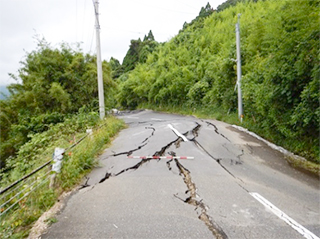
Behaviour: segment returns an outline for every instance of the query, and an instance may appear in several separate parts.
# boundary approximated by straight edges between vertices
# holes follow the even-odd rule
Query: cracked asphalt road
[[[100,156],[100,166],[89,175],[85,186],[69,199],[63,211],[57,216],[58,222],[53,224],[43,238],[241,238],[318,238],[320,234],[319,193],[319,179],[295,170],[288,165],[281,154],[271,149],[263,143],[241,132],[222,122],[211,120],[203,120],[182,116],[156,113],[152,111],[133,112],[120,116],[130,126],[119,134],[111,146]],[[177,158],[160,159],[155,157],[135,158],[128,158],[128,156],[168,156]],[[278,216],[274,211],[275,206],[282,211]],[[189,156],[195,159],[180,159],[179,156]],[[268,208],[264,203],[265,199],[273,205]],[[263,200],[258,200],[261,196]]]

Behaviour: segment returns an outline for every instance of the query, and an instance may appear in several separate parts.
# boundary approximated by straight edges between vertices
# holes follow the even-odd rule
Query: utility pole
[[[238,21],[236,25],[236,38],[237,56],[237,79],[238,97],[238,115],[241,122],[242,124],[243,118],[243,106],[242,101],[241,82],[241,77],[242,73],[241,68],[241,61],[240,42],[240,15],[242,14],[238,14]]]
[[[99,0],[94,0],[95,17],[96,31],[96,45],[97,63],[97,67],[98,83],[98,87],[99,105],[100,119],[103,119],[105,116],[105,110],[104,95],[103,82],[102,69],[101,56],[100,37],[100,33],[99,14]]]

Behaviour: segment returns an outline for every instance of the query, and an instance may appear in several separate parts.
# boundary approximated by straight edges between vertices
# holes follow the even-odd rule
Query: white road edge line
[[[298,223],[287,215],[274,205],[262,196],[260,194],[253,192],[249,192],[249,194],[262,204],[277,216],[288,224],[306,238],[309,239],[320,239],[320,238]]]
[[[173,130],[175,134],[180,137],[186,142],[189,140],[176,129],[170,124],[168,124],[168,126],[171,130],[172,128],[172,132]]]

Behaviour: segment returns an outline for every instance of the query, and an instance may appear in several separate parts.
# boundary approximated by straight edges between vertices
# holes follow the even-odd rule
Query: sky
[[[7,74],[18,75],[18,69],[22,67],[20,62],[24,60],[26,55],[37,48],[37,38],[44,38],[54,49],[64,42],[75,48],[78,43],[83,52],[92,54],[96,53],[95,17],[93,4],[93,0],[0,0],[0,85],[6,85],[17,82]],[[227,0],[99,0],[99,12],[101,51],[102,59],[109,61],[112,56],[121,62],[129,49],[130,41],[134,39],[143,38],[151,29],[157,42],[166,42],[176,35],[183,26],[184,22],[191,22],[199,13],[201,9],[209,2],[213,9]]]

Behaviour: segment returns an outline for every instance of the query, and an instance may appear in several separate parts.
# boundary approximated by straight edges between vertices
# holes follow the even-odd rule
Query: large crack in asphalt
[[[190,196],[186,199],[184,200],[180,199],[186,203],[187,203],[196,207],[197,214],[199,215],[198,218],[205,223],[205,224],[212,233],[217,239],[224,239],[228,238],[226,234],[223,230],[207,213],[208,207],[203,201],[197,193],[197,189],[195,184],[192,180],[190,171],[181,164],[178,159],[174,159],[179,170],[188,189],[185,193],[190,193]]]
[[[124,169],[117,173],[113,175],[107,171],[106,174],[99,182],[100,183],[104,182],[107,179],[111,176],[118,176],[121,174],[130,170],[136,170],[142,166],[144,164],[150,161],[151,160],[158,160],[159,162],[159,159],[155,159],[151,157],[149,158],[144,158],[136,164],[130,167]],[[178,138],[172,141],[163,147],[158,151],[157,151],[151,156],[163,156],[168,148],[170,148],[174,143],[177,149],[178,148],[181,141],[181,139],[179,136]],[[131,150],[130,151],[122,153],[121,154],[127,154],[128,156],[131,155],[127,153],[134,152]],[[116,156],[120,155],[120,154],[115,154],[112,156]],[[136,151],[135,149],[134,151]]]
[[[242,180],[238,178],[227,169],[221,162],[222,158],[216,158],[205,149],[196,139],[199,135],[199,131],[201,127],[201,125],[198,124],[198,126],[194,128],[194,129],[192,132],[194,136],[194,138],[189,141],[191,141],[199,148],[203,151],[210,157],[216,161],[226,172],[236,179],[242,181]],[[220,133],[217,127],[217,126],[210,122],[206,121],[204,122],[208,124],[207,125],[213,126],[215,128],[215,132],[219,135],[224,138],[230,142],[230,141],[227,137]],[[238,161],[236,161],[236,164],[241,164],[242,162],[240,158],[244,153],[242,149],[242,153],[241,154],[236,156],[238,159]],[[231,161],[232,163],[232,158]],[[199,125],[200,127],[198,127]]]
[[[207,125],[209,125],[213,127],[214,127],[216,133],[224,138],[228,141],[230,142],[230,141],[226,136],[219,132],[218,127],[214,124],[210,122],[206,121]]]
[[[147,142],[153,135],[154,137],[155,129],[154,127],[145,127],[145,129],[151,129],[152,131],[151,135],[148,137],[143,141],[141,142],[143,143]]]
[[[240,180],[241,182],[242,180],[238,178],[232,173],[223,165],[222,164],[221,162],[222,158],[216,158],[205,149],[198,141],[194,139],[193,141],[196,146],[202,150],[210,157],[216,161],[226,172],[236,179]]]
[[[139,150],[148,144],[149,139],[153,136],[154,136],[155,130],[155,128],[151,127],[145,127],[145,129],[152,129],[152,133],[140,143],[142,144],[140,145],[136,148],[125,152],[117,153],[116,153],[110,156],[114,156],[125,155],[129,156],[134,152]]]
[[[174,158],[166,162],[168,170],[173,170],[170,163],[174,160],[178,169],[180,173],[183,177],[183,180],[186,185],[188,190],[184,193],[189,193],[189,197],[184,200],[180,198],[175,194],[174,196],[178,198],[184,202],[194,206],[200,220],[204,222],[207,227],[217,239],[224,239],[228,238],[226,234],[223,230],[207,213],[208,207],[203,201],[197,193],[196,184],[192,180],[190,171],[180,163],[178,159]],[[195,140],[199,134],[198,132],[201,127],[200,123],[195,122],[197,126],[192,129],[192,130],[182,134],[186,136],[190,133],[194,136],[192,139],[188,139],[191,141]],[[176,156],[175,152],[172,151],[168,153],[172,156]],[[162,156],[166,151],[161,150]],[[179,137],[180,142],[183,140]]]
[[[226,234],[218,224],[207,214],[208,207],[203,201],[197,193],[196,184],[192,180],[190,171],[180,163],[178,159],[174,158],[166,162],[169,171],[172,170],[170,163],[174,160],[175,164],[179,170],[180,174],[183,178],[183,180],[186,185],[188,190],[184,193],[189,193],[189,197],[184,200],[178,197],[177,194],[173,195],[185,203],[189,204],[195,207],[195,211],[196,211],[199,219],[204,222],[207,227],[217,239],[224,239],[228,238]],[[133,166],[127,168],[122,170],[114,175],[108,172],[106,172],[105,176],[101,179],[99,183],[103,182],[112,176],[118,176],[130,170],[135,170],[139,169],[142,165],[152,160],[156,160],[160,161],[160,159],[156,159],[152,158],[144,158],[139,162]],[[170,142],[159,150],[154,153],[153,156],[161,156],[165,155],[166,151],[174,144],[176,148],[180,148],[180,143],[184,141],[180,136],[178,138]],[[202,125],[196,122],[197,126],[183,134],[184,135],[192,134],[193,138],[189,140],[192,141],[197,145],[198,144],[196,140],[199,134],[198,132]],[[154,135],[155,129],[151,127],[145,127],[153,130],[152,134],[142,142],[143,144],[136,149],[125,152],[112,155],[116,156],[124,154],[131,155],[135,151],[139,150],[147,144],[149,139]],[[175,152],[173,151],[167,153],[172,156],[176,156]],[[201,147],[206,151],[201,145]],[[207,152],[208,156],[210,154]]]
[[[145,143],[141,145],[136,148],[125,152],[117,153],[116,153],[110,156],[114,156],[117,157],[115,156],[125,155],[129,156],[134,152],[139,150],[148,144],[146,143]]]
[[[207,155],[213,159],[230,175],[234,178],[244,183],[244,181],[240,178],[237,177],[222,164],[221,161],[224,159],[220,158],[216,158],[205,149],[196,139],[197,138],[199,134],[197,130],[196,134],[193,132],[195,136],[191,141],[199,148],[204,151]],[[224,134],[219,133],[217,126],[210,122],[206,122],[207,124],[212,126],[215,128],[215,132],[225,138],[230,142],[230,140],[223,135]],[[240,154],[235,156],[238,159],[235,164],[242,164],[241,157],[242,156],[244,155],[244,150],[242,149]],[[249,190],[244,187],[244,186],[237,182],[237,183],[241,188],[247,192],[249,192]],[[230,153],[230,150],[223,145],[223,147],[225,147]],[[233,159],[229,159],[231,160],[231,164],[233,164]],[[200,128],[199,126],[198,131]]]

